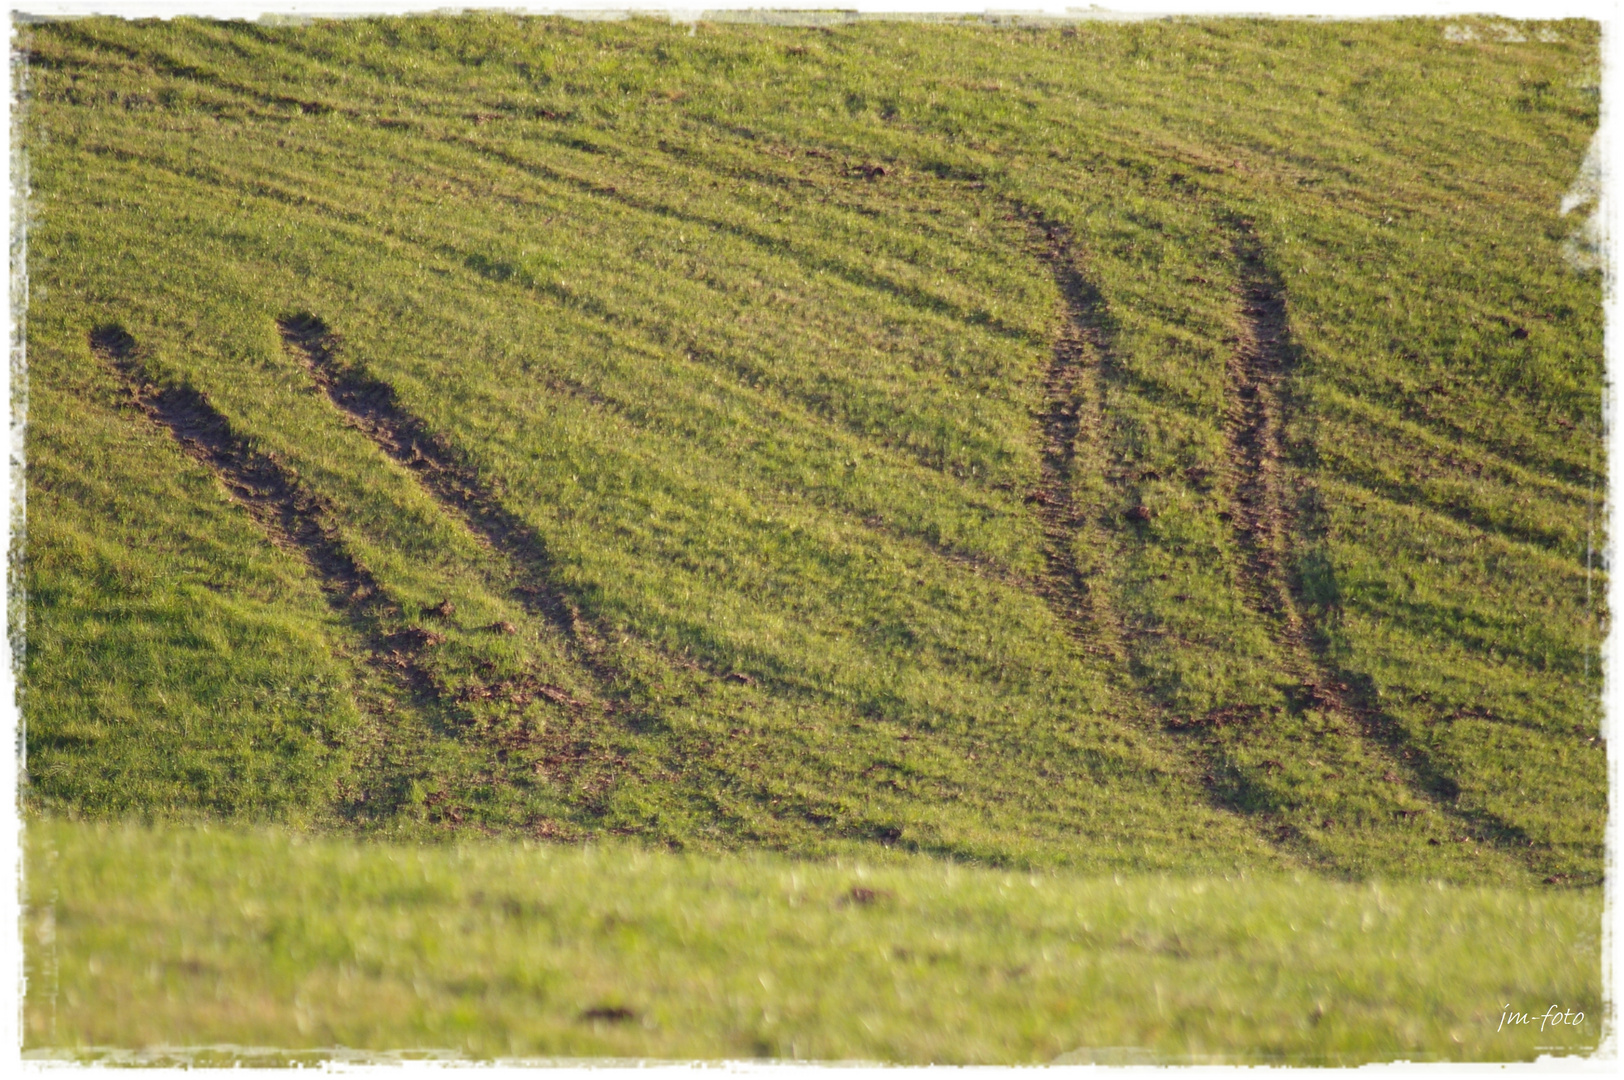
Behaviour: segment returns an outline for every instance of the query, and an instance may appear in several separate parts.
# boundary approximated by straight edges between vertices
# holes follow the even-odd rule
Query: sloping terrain
[[[1434,22],[1167,22],[1062,26],[865,22],[810,28],[467,16],[284,24],[80,20],[27,27],[25,143],[30,177],[25,716],[31,805],[51,814],[271,817],[398,836],[478,831],[570,839],[619,833],[695,850],[760,845],[795,853],[900,848],[1000,864],[1195,870],[1250,866],[1563,886],[1599,879],[1606,800],[1599,692],[1603,609],[1600,277],[1574,264],[1560,205],[1596,125],[1597,28],[1577,21],[1465,36]]]

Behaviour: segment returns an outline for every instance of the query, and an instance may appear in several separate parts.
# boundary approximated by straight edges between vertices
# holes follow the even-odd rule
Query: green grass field
[[[1386,1060],[1512,1060],[1593,1050],[1601,1016],[1598,892],[1332,882],[1315,875],[1089,878],[964,867],[914,855],[799,863],[764,855],[700,857],[637,848],[496,843],[426,846],[305,839],[271,831],[108,828],[49,822],[30,830],[27,1033],[29,1047],[77,1047],[76,1057],[117,1059],[114,1048],[141,1048],[148,1063],[270,1063],[321,1060],[335,1047],[428,1050],[474,1058],[767,1058],[917,1062],[1212,1062],[1334,1065]],[[1508,1004],[1535,1022],[1501,1024]],[[1569,1022],[1539,1024],[1552,1002]]]
[[[29,182],[26,529],[14,546],[29,823],[63,853],[55,873],[84,925],[134,925],[191,899],[143,890],[122,915],[81,893],[95,872],[156,881],[173,845],[238,842],[278,882],[303,858],[375,860],[441,839],[412,860],[540,860],[567,880],[647,871],[693,904],[726,866],[755,868],[732,919],[797,873],[837,891],[854,859],[986,908],[1000,874],[1187,899],[1211,883],[1215,934],[1236,944],[1251,889],[1277,932],[1300,887],[1354,912],[1386,881],[1462,973],[1441,1020],[1407,1028],[1370,1003],[1328,1027],[1261,1019],[1208,1028],[1149,1020],[1134,963],[1113,971],[1140,995],[1118,1013],[1047,1013],[1017,992],[984,1032],[948,1018],[909,1036],[902,1006],[874,1032],[832,1012],[860,966],[799,983],[805,1047],[718,1003],[705,1019],[669,1019],[698,999],[678,984],[647,994],[655,1031],[581,1034],[567,994],[535,1033],[517,1026],[523,991],[440,989],[415,1026],[252,1028],[238,1009],[190,1029],[126,1019],[147,955],[130,939],[52,1028],[30,983],[29,1046],[218,1042],[283,1046],[464,1040],[474,1052],[1040,1060],[1090,1043],[1223,1057],[1528,1056],[1533,1044],[1492,1040],[1473,1025],[1526,989],[1520,957],[1459,952],[1448,929],[1512,908],[1571,943],[1598,901],[1607,801],[1600,690],[1605,611],[1602,286],[1577,213],[1561,212],[1599,119],[1595,23],[836,21],[820,27],[471,16],[274,23],[89,19],[24,25],[21,139]],[[613,942],[563,963],[558,979],[638,986]],[[1575,944],[1549,976],[1574,1001],[1600,999],[1593,954]],[[95,864],[92,821],[162,823],[121,837],[129,864]],[[222,988],[285,1002],[293,969],[257,986],[221,952]],[[1345,994],[1403,959],[1326,977]],[[726,951],[694,959],[700,982],[736,962]],[[1326,958],[1350,942],[1338,924],[1314,939]],[[1191,995],[1260,992],[1193,980]],[[609,844],[583,853],[499,843]],[[403,967],[367,973],[401,992]]]

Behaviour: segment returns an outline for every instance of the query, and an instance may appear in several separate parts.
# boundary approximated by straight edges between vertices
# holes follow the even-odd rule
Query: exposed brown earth
[[[1150,519],[1150,513],[1118,479],[1128,472],[1111,459],[1104,419],[1106,390],[1116,374],[1104,298],[1085,274],[1066,228],[1025,212],[1041,244],[1039,255],[1052,273],[1065,304],[1065,319],[1056,337],[1045,381],[1045,409],[1039,420],[1043,441],[1038,485],[1028,498],[1042,521],[1048,573],[1038,588],[1082,648],[1110,659],[1121,697],[1143,728],[1167,728],[1154,701],[1134,679],[1133,635],[1111,598],[1104,563],[1112,549],[1112,533],[1122,527],[1112,516],[1136,526]],[[1213,807],[1226,812],[1244,814],[1260,800],[1245,778],[1226,766],[1223,752],[1204,741],[1191,741],[1179,747]],[[1086,505],[1077,495],[1080,479],[1097,477],[1101,485]],[[1260,822],[1260,835],[1276,845],[1286,839]],[[1078,558],[1079,549],[1097,553],[1093,565],[1084,565]],[[1133,504],[1117,515],[1116,511],[1123,503]]]
[[[365,632],[369,663],[380,669],[404,673],[414,690],[434,694],[433,681],[415,659],[417,653],[444,640],[441,635],[415,627],[387,636],[378,634],[376,619],[392,609],[372,575],[348,553],[331,524],[331,515],[319,498],[302,487],[272,456],[252,450],[204,395],[189,386],[158,386],[148,378],[133,337],[119,327],[107,326],[90,333],[91,350],[123,376],[137,406],[148,418],[167,428],[186,453],[208,468],[279,547],[299,553],[311,567],[331,606]]]
[[[531,675],[464,690],[457,700],[499,702],[522,706],[541,699],[565,710],[571,718],[523,741],[552,748],[545,772],[556,779],[570,778],[600,789],[626,764],[618,754],[603,747],[591,711],[615,712],[617,705],[608,689],[621,675],[608,656],[602,640],[551,577],[552,561],[541,536],[504,505],[448,441],[401,405],[391,385],[341,364],[336,355],[339,338],[320,318],[307,313],[277,320],[283,341],[332,403],[386,455],[408,470],[431,498],[507,562],[517,579],[499,584],[516,604],[556,627],[564,635],[574,660],[596,682],[597,707]],[[497,622],[484,628],[505,635],[518,631],[508,622]]]
[[[282,339],[333,403],[388,456],[413,473],[426,492],[514,565],[525,578],[511,592],[523,607],[544,618],[577,641],[587,633],[575,608],[550,579],[551,560],[541,536],[502,504],[446,440],[401,406],[390,385],[342,366],[334,356],[338,338],[317,316],[303,314],[277,320]]]
[[[1282,384],[1286,376],[1289,333],[1283,292],[1274,286],[1248,226],[1238,227],[1235,254],[1243,275],[1240,300],[1244,331],[1227,363],[1228,389],[1225,429],[1229,465],[1223,477],[1231,509],[1231,523],[1244,556],[1243,587],[1251,607],[1276,622],[1289,661],[1302,667],[1310,654],[1306,634],[1285,574],[1293,525],[1284,485]],[[1309,678],[1309,670],[1293,672]]]
[[[185,451],[209,469],[279,547],[299,553],[311,567],[331,607],[355,627],[365,645],[364,662],[400,690],[457,715],[467,703],[494,702],[520,707],[540,699],[574,714],[584,706],[567,691],[528,674],[449,693],[423,660],[448,637],[427,627],[412,626],[386,631],[383,625],[401,613],[368,570],[348,553],[333,526],[329,509],[270,455],[254,451],[204,395],[189,386],[158,386],[147,376],[135,340],[119,327],[102,327],[90,334],[92,352],[122,374],[136,405],[151,419],[167,428]],[[594,780],[582,773],[611,773],[619,764],[568,723],[539,733],[520,727],[493,738],[502,750],[521,744],[540,746],[549,752],[544,764],[556,778]],[[386,753],[395,720],[391,704],[360,695],[356,699],[384,744],[373,752]],[[449,801],[442,806],[431,796],[428,802],[431,819],[457,824],[461,813]],[[444,600],[427,614],[449,619],[456,608]],[[358,814],[370,796],[359,792],[344,812]]]
[[[91,351],[123,376],[136,404],[151,420],[165,426],[188,454],[209,468],[238,502],[242,503],[280,546],[301,553],[311,565],[328,596],[347,609],[376,599],[378,588],[368,572],[347,553],[327,522],[326,512],[317,498],[300,487],[272,457],[252,451],[201,393],[188,386],[158,386],[149,380],[133,337],[117,326],[104,326],[90,333]]]

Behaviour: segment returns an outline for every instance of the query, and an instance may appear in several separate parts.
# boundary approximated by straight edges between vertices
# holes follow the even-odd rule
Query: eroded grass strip
[[[90,334],[92,351],[123,375],[136,404],[148,417],[166,427],[189,455],[206,465],[279,547],[298,552],[312,569],[329,605],[353,627],[366,648],[360,659],[390,690],[412,703],[411,717],[397,710],[395,702],[368,690],[356,696],[374,731],[368,761],[358,766],[354,785],[346,783],[340,794],[339,812],[352,821],[394,811],[394,805],[378,806],[379,795],[390,805],[409,799],[413,783],[433,778],[434,767],[418,757],[434,738],[466,739],[470,732],[505,749],[541,747],[547,773],[560,782],[600,782],[609,770],[576,719],[584,704],[529,672],[456,690],[448,689],[433,653],[447,638],[436,630],[404,622],[400,607],[370,571],[351,555],[334,527],[332,510],[271,455],[254,450],[202,393],[189,386],[157,386],[148,375],[134,339],[119,327],[102,327]],[[563,710],[569,720],[537,730],[525,725],[493,735],[477,713],[480,702],[501,701],[520,706],[538,697]],[[571,827],[547,817],[537,826],[545,837],[574,836]],[[429,794],[430,811],[446,824],[457,825],[463,818],[455,805],[436,808]],[[426,730],[418,727],[419,717],[429,722]]]
[[[1077,497],[1078,451],[1093,459],[1103,445],[1103,366],[1110,351],[1102,297],[1077,266],[1067,230],[1055,223],[1037,219],[1034,224],[1041,238],[1043,256],[1066,302],[1066,318],[1054,343],[1045,381],[1045,408],[1040,420],[1042,444],[1038,487],[1027,497],[1041,521],[1048,572],[1039,588],[1085,650],[1102,655],[1119,665],[1126,663],[1122,620],[1107,596],[1103,575],[1079,561],[1079,540],[1095,553],[1104,550],[1105,538],[1097,515]],[[1105,475],[1104,462],[1088,460],[1081,465],[1092,475]]]
[[[140,359],[134,338],[118,326],[103,326],[90,334],[91,351],[122,374],[138,407],[149,418],[165,426],[188,454],[209,467],[236,498],[281,546],[301,552],[310,563],[327,595],[350,608],[375,600],[378,586],[366,569],[355,562],[332,531],[319,500],[299,486],[272,457],[252,450],[202,394],[189,386],[159,386],[151,382]]]
[[[322,320],[307,313],[277,320],[282,339],[337,408],[347,415],[385,454],[411,472],[429,494],[515,565],[525,578],[513,591],[524,607],[576,638],[585,633],[576,609],[550,579],[552,561],[539,534],[502,505],[469,465],[460,459],[448,441],[402,407],[390,385],[340,365],[334,352],[338,339]]]

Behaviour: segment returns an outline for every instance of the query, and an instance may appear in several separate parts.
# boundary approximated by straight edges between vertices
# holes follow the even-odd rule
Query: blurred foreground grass
[[[1304,876],[1090,878],[971,867],[881,851],[873,861],[799,862],[771,855],[689,856],[622,847],[561,847],[502,841],[416,846],[306,838],[286,831],[97,825],[37,819],[27,825],[26,1053],[94,1057],[115,1046],[148,1061],[299,1061],[333,1056],[339,1047],[398,1051],[415,1047],[475,1057],[802,1058],[912,1062],[1223,1061],[1341,1064],[1397,1059],[1517,1059],[1594,1049],[1600,1037],[1599,890],[1528,891],[1426,884],[1348,884]],[[1584,1011],[1583,1023],[1499,1027],[1507,1005],[1517,1012]]]

